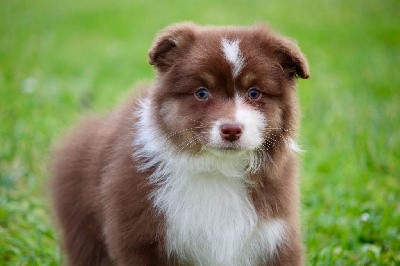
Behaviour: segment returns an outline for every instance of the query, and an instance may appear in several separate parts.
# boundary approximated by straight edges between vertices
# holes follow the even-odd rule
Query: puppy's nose
[[[231,142],[235,141],[239,139],[242,133],[242,127],[240,124],[234,123],[225,123],[220,126],[220,134],[223,139]]]

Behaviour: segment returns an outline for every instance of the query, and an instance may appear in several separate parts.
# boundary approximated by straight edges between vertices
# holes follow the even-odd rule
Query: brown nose
[[[223,139],[229,141],[235,141],[239,139],[242,133],[242,128],[240,124],[232,123],[225,123],[220,126],[220,134]]]

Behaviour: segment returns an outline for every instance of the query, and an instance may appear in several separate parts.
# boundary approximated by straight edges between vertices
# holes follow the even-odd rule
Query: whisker
[[[168,140],[170,139],[174,136],[178,134],[180,134],[190,131],[194,129],[204,129],[208,127],[204,126],[198,125],[200,126],[189,127],[191,128],[186,128],[182,130],[177,131],[171,134],[170,134],[164,138],[164,140]]]
[[[193,140],[187,141],[187,144],[182,147],[181,148],[177,153],[179,153],[184,149],[191,144],[197,140],[195,139],[191,139]]]

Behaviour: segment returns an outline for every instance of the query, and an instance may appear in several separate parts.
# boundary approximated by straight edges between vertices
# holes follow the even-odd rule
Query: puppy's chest
[[[166,244],[167,253],[176,257],[182,262],[188,262],[197,265],[256,265],[272,256],[278,246],[283,240],[285,232],[285,225],[282,220],[276,219],[265,221],[261,221],[258,216],[253,204],[249,198],[246,184],[242,178],[225,176],[221,174],[205,173],[192,173],[184,171],[177,174],[172,173],[159,188],[154,197],[155,204],[165,215],[167,226]]]

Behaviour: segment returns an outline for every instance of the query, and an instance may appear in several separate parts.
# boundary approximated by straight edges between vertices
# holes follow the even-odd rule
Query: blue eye
[[[250,88],[247,94],[250,99],[255,100],[259,99],[261,97],[262,93],[256,88],[252,87],[253,88]]]
[[[196,99],[201,100],[207,100],[210,96],[210,94],[208,90],[204,87],[200,87],[195,93],[195,95]]]

